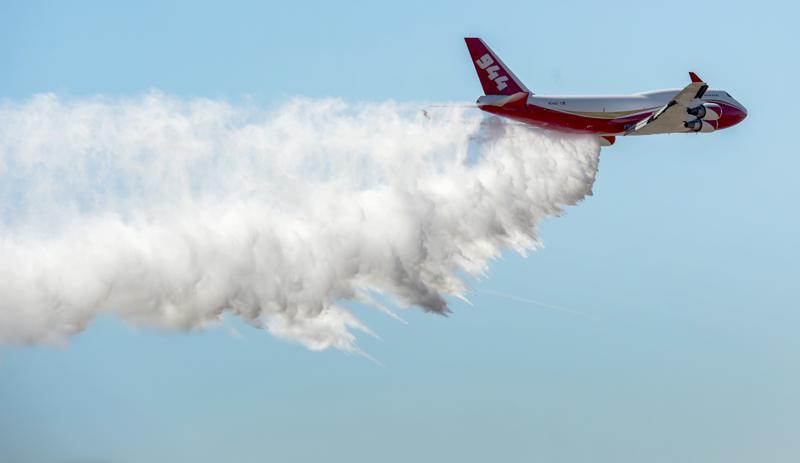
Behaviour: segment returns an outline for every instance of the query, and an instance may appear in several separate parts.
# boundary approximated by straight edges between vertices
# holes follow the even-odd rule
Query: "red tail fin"
[[[480,38],[465,38],[466,44],[478,75],[485,94],[488,95],[510,95],[521,92],[530,92]]]

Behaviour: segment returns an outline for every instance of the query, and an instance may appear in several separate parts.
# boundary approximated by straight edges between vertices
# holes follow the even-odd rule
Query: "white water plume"
[[[487,124],[477,111],[460,108],[437,111],[433,120],[424,117],[419,105],[392,103],[349,104],[338,100],[296,99],[273,111],[203,99],[185,100],[154,93],[135,99],[95,99],[66,101],[51,95],[38,95],[27,101],[0,103],[0,344],[62,343],[101,314],[113,314],[133,324],[188,330],[216,324],[228,312],[278,336],[298,341],[312,349],[357,350],[353,330],[370,331],[340,302],[353,299],[389,312],[373,295],[382,293],[400,307],[415,306],[441,315],[449,312],[446,296],[462,297],[468,289],[459,274],[483,275],[489,262],[507,248],[523,253],[538,246],[537,223],[590,195],[597,168],[599,146],[593,137],[550,133],[497,121]]]

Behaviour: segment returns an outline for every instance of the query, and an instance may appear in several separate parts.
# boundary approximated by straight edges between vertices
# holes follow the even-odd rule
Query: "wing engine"
[[[687,113],[699,119],[710,121],[715,121],[719,119],[721,114],[721,109],[719,105],[712,103],[704,103],[704,104],[697,106],[693,108],[687,108]]]
[[[704,133],[711,132],[715,131],[717,127],[716,121],[701,120],[700,118],[685,122],[683,126],[693,132],[700,132]]]

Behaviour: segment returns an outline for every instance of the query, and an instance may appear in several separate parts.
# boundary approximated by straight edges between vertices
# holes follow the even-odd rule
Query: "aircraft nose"
[[[722,109],[722,113],[720,118],[718,121],[718,129],[730,127],[739,123],[747,117],[748,113],[744,106],[725,105]]]

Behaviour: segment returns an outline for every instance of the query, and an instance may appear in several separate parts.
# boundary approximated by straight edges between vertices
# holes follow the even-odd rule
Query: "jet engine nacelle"
[[[700,119],[710,121],[715,121],[719,119],[722,111],[720,106],[716,104],[712,103],[705,103],[692,108],[688,108],[687,113]]]
[[[694,132],[713,132],[717,127],[716,121],[710,121],[698,119],[691,120],[693,121],[684,122],[684,127],[689,129]]]

